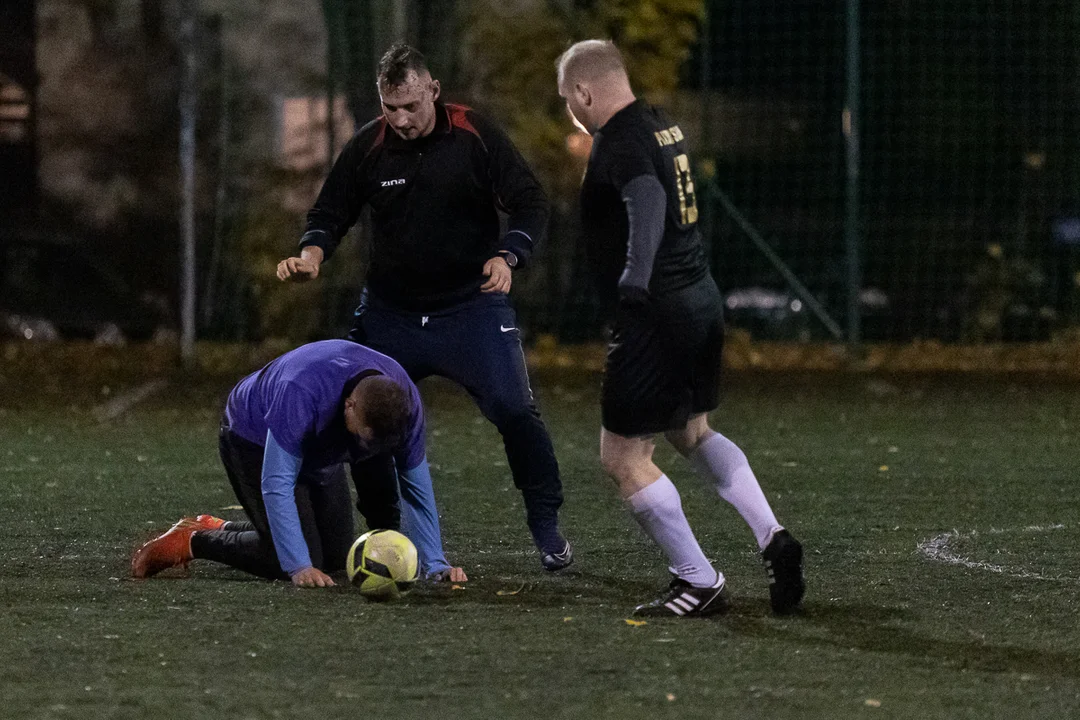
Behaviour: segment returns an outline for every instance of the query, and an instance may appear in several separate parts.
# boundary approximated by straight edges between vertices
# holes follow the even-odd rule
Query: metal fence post
[[[181,5],[180,29],[181,71],[179,101],[180,128],[179,151],[181,195],[181,209],[180,218],[182,257],[181,270],[181,356],[185,366],[193,366],[195,359],[196,316],[195,237],[195,165],[196,141],[195,132],[197,109],[196,6],[194,0],[184,0]]]
[[[860,0],[847,0],[846,37],[846,102],[843,114],[843,130],[845,138],[846,160],[846,181],[844,230],[846,257],[847,306],[847,337],[850,348],[856,348],[861,341],[860,293],[862,281],[862,272],[860,260],[860,208],[859,177],[860,163],[859,148],[861,78],[860,73]]]

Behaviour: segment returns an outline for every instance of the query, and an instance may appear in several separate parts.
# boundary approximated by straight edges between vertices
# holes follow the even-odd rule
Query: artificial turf
[[[563,469],[565,532],[576,546],[576,565],[557,576],[543,572],[525,529],[521,500],[510,479],[500,439],[462,392],[436,380],[422,385],[429,412],[429,448],[448,554],[471,575],[463,590],[420,588],[399,603],[371,604],[349,587],[302,591],[201,562],[185,573],[138,582],[128,578],[130,551],[183,515],[204,512],[239,517],[216,453],[217,414],[231,380],[175,377],[164,391],[107,422],[92,411],[105,401],[99,382],[38,391],[8,374],[0,425],[0,718],[226,718],[406,717],[411,718],[888,718],[1069,717],[1080,711],[1080,494],[1075,467],[1080,450],[1080,387],[1052,382],[987,376],[743,375],[729,377],[724,404],[712,422],[745,449],[778,515],[805,544],[808,591],[802,615],[771,617],[763,571],[749,529],[668,447],[658,449],[657,460],[682,490],[686,512],[706,552],[727,575],[735,607],[719,619],[626,622],[632,607],[663,589],[667,570],[598,470],[598,376],[565,370],[532,378]],[[142,381],[120,373],[108,395],[122,394]]]

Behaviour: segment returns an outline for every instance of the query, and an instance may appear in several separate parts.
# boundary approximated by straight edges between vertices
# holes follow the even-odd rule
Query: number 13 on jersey
[[[674,158],[675,177],[678,194],[681,222],[684,226],[696,223],[698,218],[698,210],[696,204],[696,193],[690,170],[689,160],[687,154],[680,154]]]

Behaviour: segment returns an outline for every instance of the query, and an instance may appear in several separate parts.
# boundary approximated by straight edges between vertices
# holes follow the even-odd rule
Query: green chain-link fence
[[[858,3],[830,0],[808,3],[728,0],[710,3],[709,29],[695,61],[697,74],[712,90],[699,98],[699,173],[703,175],[706,227],[718,280],[726,294],[730,321],[761,337],[805,339],[830,336],[829,324],[817,318],[784,273],[785,266],[815,297],[846,337],[851,286],[847,237],[856,240],[862,282],[857,290],[862,337],[868,341],[928,338],[967,342],[1046,340],[1077,332],[1080,313],[1080,4],[1051,0],[905,0]],[[850,175],[846,129],[855,132],[858,176]],[[849,27],[858,30],[857,58],[848,53]]]
[[[928,339],[972,343],[1057,339],[1080,333],[1080,3],[1062,0],[710,0],[701,36],[668,107],[692,144],[702,227],[731,324],[763,339],[897,341]],[[357,293],[357,267],[336,259],[322,286],[322,309],[305,323],[287,322],[265,309],[298,307],[293,288],[280,288],[265,265],[294,246],[300,221],[263,212],[258,202],[277,202],[237,154],[222,172],[234,216],[253,219],[222,224],[222,270],[217,304],[204,314],[205,336],[255,338],[290,326],[304,337],[341,333]],[[411,8],[409,38],[428,49],[448,97],[475,104],[514,132],[514,117],[498,101],[503,85],[477,81],[506,60],[549,91],[547,99],[529,96],[537,114],[561,115],[554,92],[553,47],[535,56],[491,53],[485,73],[464,38],[476,29],[464,0],[394,4]],[[598,319],[576,229],[577,208],[549,170],[546,179],[556,207],[551,239],[528,274],[516,281],[515,300],[530,334],[551,333],[568,342],[597,337]],[[377,112],[370,75],[387,32],[359,33],[389,5],[327,1],[330,78],[296,83],[298,94],[345,93],[359,122]],[[234,144],[250,136],[242,111],[257,88],[240,73],[229,86]],[[600,4],[569,1],[543,4],[556,19]],[[553,158],[569,177],[580,177],[579,163],[567,153]],[[502,25],[472,43],[481,47],[508,41]],[[547,125],[517,121],[521,126],[550,140]],[[224,27],[238,27],[243,19],[229,16]],[[292,18],[293,27],[323,20]]]

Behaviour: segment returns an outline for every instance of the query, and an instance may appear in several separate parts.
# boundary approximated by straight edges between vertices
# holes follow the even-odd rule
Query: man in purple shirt
[[[371,527],[396,527],[404,522],[404,530],[418,548],[422,573],[436,579],[465,580],[463,571],[448,564],[443,553],[438,517],[425,451],[424,414],[419,394],[401,366],[388,357],[348,340],[331,340],[307,344],[280,357],[244,379],[231,391],[222,421],[219,444],[221,457],[233,488],[250,521],[228,522],[206,515],[181,520],[166,533],[142,546],[132,558],[132,575],[141,579],[197,558],[214,560],[269,579],[290,578],[296,586],[333,586],[329,573],[342,570],[356,530],[343,465],[383,454],[393,459],[393,473],[354,478],[360,509]],[[403,512],[396,510],[399,489]]]

